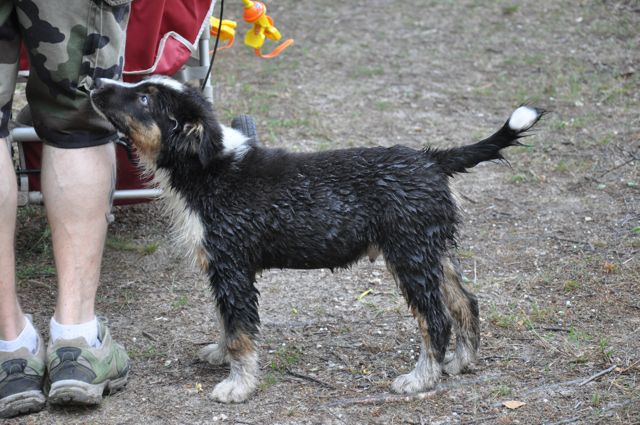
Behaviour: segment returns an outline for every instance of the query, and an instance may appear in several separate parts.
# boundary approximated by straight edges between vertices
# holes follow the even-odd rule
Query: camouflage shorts
[[[117,136],[113,127],[92,109],[88,95],[94,79],[100,77],[120,79],[124,64],[124,45],[131,0],[67,0],[63,1],[43,0],[0,0],[0,137],[6,137],[18,69],[20,42],[24,41],[30,64],[30,69],[26,92],[34,127],[40,137],[48,144],[63,148],[76,148],[94,146],[110,142]]]

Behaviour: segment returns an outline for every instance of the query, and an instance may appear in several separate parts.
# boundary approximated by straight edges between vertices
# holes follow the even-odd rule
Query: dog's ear
[[[219,141],[217,146],[215,142],[220,140],[220,136],[216,136],[216,130],[209,129],[210,125],[205,125],[199,122],[194,123],[188,123],[183,126],[182,133],[185,139],[189,141],[189,147],[193,153],[197,154],[200,161],[203,167],[207,167],[215,158],[219,154],[220,150]]]

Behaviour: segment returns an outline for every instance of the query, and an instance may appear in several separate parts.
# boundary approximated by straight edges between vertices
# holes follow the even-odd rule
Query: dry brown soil
[[[339,271],[266,271],[257,282],[261,293],[260,388],[247,403],[222,406],[206,396],[229,371],[197,362],[197,349],[218,337],[211,297],[200,275],[184,264],[167,235],[168,224],[156,204],[117,208],[105,254],[98,312],[108,318],[114,336],[126,346],[132,361],[129,386],[94,409],[54,408],[6,423],[71,423],[386,424],[553,424],[640,424],[640,4],[637,0],[519,1],[372,0],[367,2],[284,0],[268,4],[284,35],[294,37],[297,43],[276,60],[262,61],[240,44],[218,55],[214,69],[215,107],[225,123],[240,112],[255,115],[263,143],[304,152],[351,146],[395,145],[448,147],[474,141],[498,128],[516,106],[527,101],[551,110],[526,146],[507,151],[511,167],[488,162],[452,182],[462,196],[464,217],[458,253],[464,267],[468,287],[478,295],[481,307],[482,344],[478,361],[469,373],[443,379],[435,392],[402,399],[389,392],[393,378],[413,367],[419,347],[416,327],[382,260]],[[17,239],[21,301],[43,330],[53,310],[56,288],[46,221],[40,207],[22,208]],[[241,2],[226,2],[227,17],[240,17]],[[515,400],[527,403],[515,410],[502,403]]]

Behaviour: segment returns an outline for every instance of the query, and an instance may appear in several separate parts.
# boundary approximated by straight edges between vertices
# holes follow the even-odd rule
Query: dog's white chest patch
[[[182,196],[170,187],[167,183],[168,179],[163,174],[161,170],[157,170],[155,177],[156,182],[162,187],[166,210],[172,222],[172,238],[180,249],[193,265],[197,265],[205,269],[207,265],[206,256],[203,244],[204,238],[204,227],[198,214],[187,205]]]

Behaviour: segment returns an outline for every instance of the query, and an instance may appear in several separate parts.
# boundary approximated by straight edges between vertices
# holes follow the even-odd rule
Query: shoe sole
[[[105,381],[99,384],[91,384],[77,380],[62,380],[52,383],[49,390],[48,399],[50,404],[81,405],[97,405],[101,403],[103,394],[112,394],[118,392],[126,386],[128,378],[128,372],[125,376],[111,380]]]
[[[0,400],[0,418],[9,418],[23,414],[38,412],[44,408],[46,401],[44,394],[38,390],[32,390],[8,396]]]

